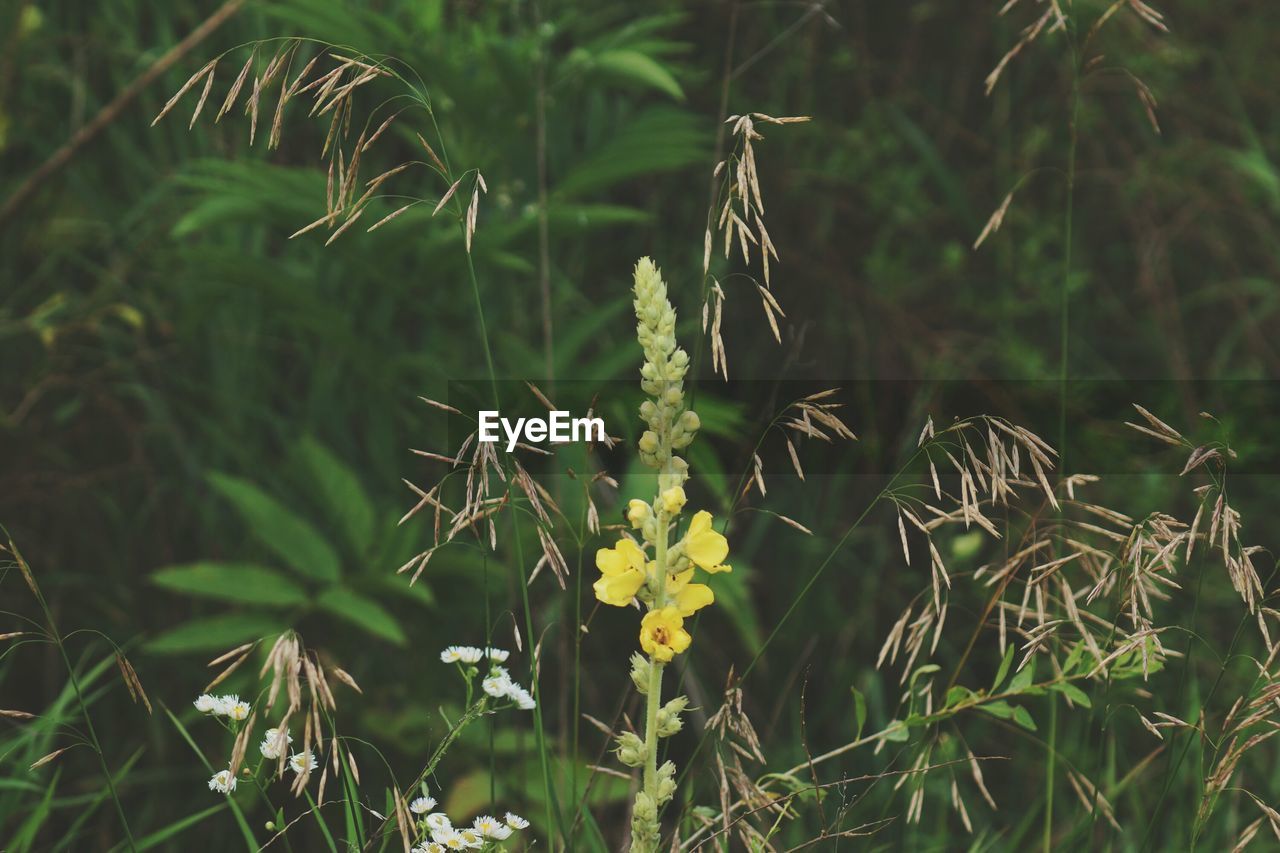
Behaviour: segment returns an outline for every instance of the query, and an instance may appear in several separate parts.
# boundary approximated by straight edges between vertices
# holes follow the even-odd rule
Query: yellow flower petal
[[[645,562],[643,551],[632,541],[628,539],[620,539],[613,549],[598,549],[596,557],[596,566],[605,575],[611,576],[620,574],[630,569],[642,570]]]
[[[691,643],[691,636],[683,628],[683,619],[677,607],[666,607],[646,614],[642,621],[640,639],[642,649],[656,660],[668,663],[674,656],[686,650]]]
[[[603,574],[593,585],[593,589],[598,600],[608,605],[622,607],[628,606],[645,581],[645,575],[637,570],[630,569],[614,575]]]
[[[695,570],[691,567],[686,570],[668,578],[666,589],[667,593],[673,595],[678,594],[689,582],[692,578]]]
[[[707,567],[704,570],[711,574],[714,574],[724,572],[732,572],[732,567],[728,563],[715,566]]]
[[[692,520],[684,542],[684,554],[697,565],[708,570],[719,566],[728,554],[728,544],[726,538],[712,528],[712,515],[704,510],[697,513]]]
[[[714,594],[710,587],[704,584],[693,583],[684,587],[675,598],[675,605],[679,610],[682,616],[690,616],[698,610],[714,602]]]
[[[633,528],[638,529],[649,519],[652,514],[650,506],[641,500],[633,499],[628,503],[627,517]]]

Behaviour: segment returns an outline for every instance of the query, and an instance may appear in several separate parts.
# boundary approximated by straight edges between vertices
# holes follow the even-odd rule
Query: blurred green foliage
[[[810,124],[771,129],[758,148],[772,238],[781,252],[773,286],[788,315],[777,346],[735,261],[712,260],[730,295],[724,329],[733,375],[765,384],[795,379],[849,387],[848,420],[863,439],[801,485],[779,447],[767,449],[772,499],[817,536],[756,516],[735,544],[737,573],[716,578],[723,613],[703,623],[687,684],[695,705],[711,712],[730,669],[743,670],[829,548],[912,449],[921,423],[995,409],[1056,440],[1057,417],[1011,393],[1008,381],[1051,382],[1058,372],[1069,61],[1064,40],[1050,33],[1020,56],[988,98],[982,81],[1028,21],[1020,4],[1005,18],[985,3],[678,3],[254,0],[131,104],[0,229],[0,517],[34,565],[64,626],[100,630],[130,649],[153,700],[184,720],[215,653],[255,635],[291,625],[357,676],[365,692],[343,704],[345,727],[374,733],[390,767],[412,774],[437,736],[448,676],[431,663],[446,642],[480,642],[486,617],[509,647],[523,576],[511,556],[460,543],[441,552],[413,587],[393,572],[430,541],[429,523],[396,524],[417,498],[399,481],[429,482],[443,472],[408,447],[448,452],[446,419],[416,397],[446,398],[451,380],[483,377],[482,352],[459,230],[419,207],[370,235],[356,229],[326,248],[314,234],[286,239],[323,210],[326,178],[318,160],[327,124],[290,116],[278,151],[251,146],[240,115],[186,129],[186,108],[150,129],[165,100],[210,56],[257,39],[294,34],[400,59],[422,80],[453,165],[482,170],[489,184],[473,256],[500,378],[546,381],[539,261],[547,263],[555,379],[631,380],[637,365],[627,287],[635,258],[650,253],[662,263],[692,341],[698,330],[702,236],[724,111],[814,116]],[[1275,409],[1264,402],[1241,415],[1233,379],[1270,383],[1280,371],[1279,7],[1267,0],[1167,0],[1168,36],[1122,16],[1100,36],[1105,70],[1086,79],[1080,116],[1068,374],[1102,382],[1165,380],[1142,403],[1181,427],[1212,410],[1246,466],[1234,489],[1251,540],[1273,547]],[[926,576],[903,568],[888,514],[858,529],[763,659],[745,693],[773,769],[887,725],[899,708],[895,674],[873,668],[880,641]],[[0,199],[217,6],[212,1],[0,3]],[[0,728],[0,845],[15,850],[110,849],[118,830],[83,756],[29,774],[71,701],[53,657],[5,653],[0,659],[1,705],[40,713],[48,726]],[[1111,786],[1123,835],[1090,818],[1063,783],[1057,795],[1063,849],[1183,849],[1206,771],[1198,754],[1175,768],[1125,708],[1084,707],[1061,717],[1058,751]],[[109,681],[110,655],[87,638],[77,665],[136,825],[160,847],[186,849],[186,814],[211,850],[238,844],[242,830],[209,798],[196,760],[159,708],[150,719]],[[948,733],[936,761],[965,756],[959,743],[1011,756],[984,772],[1001,810],[966,837],[941,792],[919,825],[898,821],[868,843],[888,849],[1026,849],[1038,840],[1048,699],[1036,694],[984,709],[1036,734],[1018,738],[994,718]],[[578,803],[604,738],[573,716],[574,593],[542,577],[530,591],[546,662],[542,675],[561,803]],[[1180,463],[1083,407],[1070,416],[1071,454],[1113,466],[1112,504],[1138,517],[1155,509],[1195,512]],[[1152,681],[1195,712],[1214,674],[1248,679],[1246,654],[1223,662],[1241,615],[1226,579],[1205,566],[1168,605],[1199,645],[1191,678],[1166,671]],[[460,812],[500,800],[539,815],[546,804],[529,732],[466,738],[441,772]],[[692,459],[698,500],[725,508],[773,410],[731,399],[703,364],[696,399],[709,437]],[[633,641],[615,620],[596,619],[582,645],[582,711],[605,719],[628,684],[620,651]],[[575,836],[583,849],[618,849],[627,786],[602,776]],[[972,572],[1000,547],[962,534],[948,542],[953,565]],[[1203,849],[1226,849],[1253,815],[1232,808],[1199,839]],[[383,169],[422,153],[408,123],[375,152]],[[573,529],[585,511],[579,487],[563,469],[548,474]],[[540,248],[538,100],[545,104],[546,253]],[[940,650],[953,661],[983,602],[956,600],[957,633]],[[906,803],[881,783],[858,814],[900,816]],[[976,252],[970,248],[990,213],[1019,185],[1001,229]],[[1280,765],[1259,758],[1244,771],[1280,797]],[[1009,663],[986,657],[966,683],[1000,685]],[[0,576],[7,632],[24,590],[16,577]],[[633,441],[635,422],[623,405],[607,411],[610,429]],[[1160,133],[1150,126],[1132,77],[1155,93]],[[812,814],[785,830],[787,845],[815,835]],[[1090,21],[1109,3],[1076,0],[1074,13]],[[596,542],[566,558],[589,573]],[[714,783],[703,779],[694,804],[716,803]],[[832,772],[869,772],[856,752]],[[1132,784],[1126,773],[1146,760],[1151,774]],[[675,741],[683,766],[696,741]]]

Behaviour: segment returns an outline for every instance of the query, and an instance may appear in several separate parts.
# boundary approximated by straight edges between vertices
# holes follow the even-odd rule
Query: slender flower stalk
[[[678,733],[687,699],[681,695],[663,705],[661,688],[664,666],[691,646],[692,638],[683,625],[684,619],[715,600],[709,585],[692,582],[697,567],[709,573],[732,570],[723,562],[729,552],[726,539],[713,529],[710,512],[695,513],[683,538],[673,543],[670,537],[687,501],[683,486],[688,477],[688,464],[677,454],[689,446],[701,424],[697,415],[685,405],[683,381],[689,365],[688,354],[677,346],[675,335],[676,316],[660,272],[650,259],[642,258],[634,270],[634,287],[637,336],[646,357],[641,369],[641,386],[648,397],[639,410],[648,427],[639,440],[640,460],[658,472],[658,489],[650,502],[634,499],[628,503],[627,518],[641,541],[624,536],[612,548],[600,548],[595,561],[602,574],[593,587],[599,601],[623,608],[638,600],[647,608],[638,634],[643,654],[633,654],[631,676],[636,688],[647,697],[643,738],[630,731],[617,736],[618,758],[628,766],[643,767],[643,785],[633,805],[631,851],[650,853],[658,848],[660,833],[659,809],[673,797],[676,788],[674,763],[658,764],[658,739]]]

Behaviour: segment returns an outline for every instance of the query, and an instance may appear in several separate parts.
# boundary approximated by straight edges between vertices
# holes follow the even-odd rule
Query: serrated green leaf
[[[307,599],[305,590],[288,578],[269,568],[248,564],[214,562],[210,561],[165,568],[151,574],[151,582],[164,588],[194,596],[234,602],[272,606],[290,606],[304,603]]]
[[[234,613],[192,620],[158,637],[146,644],[147,651],[159,654],[178,654],[197,651],[223,650],[241,643],[275,634],[288,627],[279,617],[256,613]]]
[[[398,645],[406,645],[407,638],[395,618],[379,604],[349,589],[342,587],[330,587],[320,594],[316,601],[317,606],[336,616],[373,634]]]
[[[248,525],[255,539],[275,553],[292,568],[301,574],[321,580],[332,581],[340,577],[340,564],[338,556],[315,528],[254,485],[244,480],[214,471],[208,477],[211,486],[230,502]]]

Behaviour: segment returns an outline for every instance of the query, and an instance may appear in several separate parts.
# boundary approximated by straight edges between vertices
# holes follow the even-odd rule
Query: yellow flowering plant
[[[683,384],[690,358],[675,342],[676,316],[659,270],[649,258],[640,259],[634,270],[634,287],[637,336],[644,353],[640,384],[647,397],[639,411],[648,428],[638,441],[641,461],[658,472],[658,489],[652,500],[631,499],[625,515],[640,541],[624,535],[612,548],[601,548],[595,557],[600,576],[593,586],[597,599],[608,606],[627,607],[637,600],[646,610],[640,622],[639,644],[644,654],[633,654],[631,678],[646,700],[644,738],[630,732],[619,736],[617,755],[625,765],[643,768],[643,783],[633,806],[631,851],[656,851],[659,840],[659,811],[675,793],[675,766],[669,761],[657,765],[658,739],[680,731],[680,714],[688,704],[682,695],[662,704],[661,690],[664,667],[693,642],[684,620],[715,600],[710,586],[695,581],[696,570],[712,573],[732,571],[725,561],[729,551],[727,539],[714,528],[712,515],[704,509],[694,514],[682,539],[671,541],[687,502],[683,486],[688,477],[688,464],[678,453],[689,446],[701,425],[697,413],[686,407]]]

